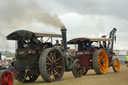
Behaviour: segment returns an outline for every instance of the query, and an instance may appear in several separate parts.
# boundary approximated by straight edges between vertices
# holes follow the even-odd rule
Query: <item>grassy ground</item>
[[[71,72],[65,72],[65,73],[61,81],[49,83],[44,82],[41,77],[41,75],[36,82],[32,83],[28,83],[26,84],[20,83],[16,81],[15,80],[14,85],[128,85],[128,67],[125,66],[127,65],[121,65],[121,69],[119,73],[114,73],[112,69],[113,68],[110,68],[108,73],[104,75],[96,75],[94,71],[93,70],[89,70],[87,74],[87,75],[84,76],[80,78],[74,78]]]

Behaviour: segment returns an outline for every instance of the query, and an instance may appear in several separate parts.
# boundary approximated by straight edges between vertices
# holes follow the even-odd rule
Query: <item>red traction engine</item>
[[[95,69],[93,70],[97,73],[95,74],[104,74],[108,72],[108,69],[111,65],[113,68],[114,72],[119,72],[120,68],[120,63],[118,59],[118,58],[113,59],[114,54],[113,50],[113,46],[115,38],[116,38],[115,35],[117,29],[113,28],[113,29],[110,33],[109,38],[104,37],[100,38],[75,38],[71,40],[68,41],[68,44],[72,44],[75,45],[76,55],[75,54],[76,58],[74,62],[73,61],[73,66],[72,70],[74,77],[79,77],[86,74],[87,73],[89,69]]]

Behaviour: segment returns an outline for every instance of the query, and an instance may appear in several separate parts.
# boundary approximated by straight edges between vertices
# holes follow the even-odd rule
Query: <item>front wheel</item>
[[[73,63],[72,71],[73,75],[73,76],[77,78],[82,76],[83,75],[84,75],[85,70],[85,66],[81,64],[80,60],[78,59],[76,59]]]
[[[26,72],[25,71],[21,71],[19,72],[18,73],[16,78],[19,82],[23,83],[27,83],[36,81],[39,75],[39,74],[34,71],[30,71]]]
[[[113,58],[112,67],[114,72],[119,72],[120,70],[120,63],[118,59],[119,58],[115,58],[114,60]]]

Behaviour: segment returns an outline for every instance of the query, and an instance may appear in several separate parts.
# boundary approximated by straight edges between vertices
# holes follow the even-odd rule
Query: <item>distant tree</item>
[[[4,51],[0,52],[3,53],[1,54],[7,57],[14,57],[15,55],[16,54],[10,51]]]

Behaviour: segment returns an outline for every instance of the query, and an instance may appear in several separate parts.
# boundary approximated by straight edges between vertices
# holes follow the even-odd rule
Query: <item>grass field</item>
[[[94,71],[93,70],[89,70],[87,74],[87,75],[84,76],[79,78],[74,78],[72,74],[72,72],[65,72],[65,73],[61,81],[49,83],[44,82],[41,77],[41,75],[36,82],[23,84],[24,83],[20,83],[16,81],[15,80],[14,85],[128,85],[128,67],[125,66],[127,65],[121,65],[121,69],[119,73],[117,73],[113,72],[112,68],[110,68],[108,73],[104,75],[96,75]]]

